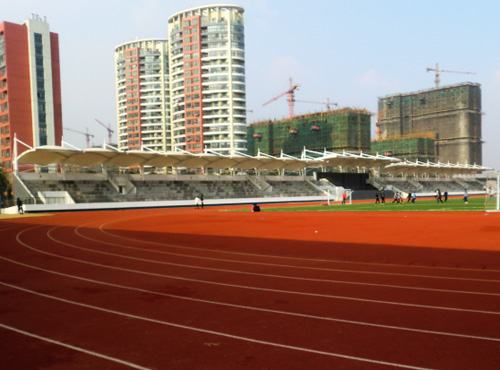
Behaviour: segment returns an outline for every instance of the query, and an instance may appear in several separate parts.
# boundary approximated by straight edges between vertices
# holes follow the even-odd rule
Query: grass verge
[[[471,212],[469,211],[481,212],[485,211],[484,197],[477,197],[475,198],[469,198],[468,204],[464,203],[462,198],[449,199],[444,203],[439,203],[434,199],[417,199],[415,203],[407,203],[406,199],[402,204],[392,203],[392,200],[383,204],[375,205],[374,201],[370,202],[355,202],[351,204],[342,205],[338,203],[333,203],[330,205],[306,205],[286,206],[262,205],[261,207],[263,212],[290,212],[299,211],[303,212],[307,211],[320,212],[361,212],[365,211],[374,212],[433,212],[437,211],[442,212]],[[248,212],[250,210],[233,210],[236,211],[244,211]]]

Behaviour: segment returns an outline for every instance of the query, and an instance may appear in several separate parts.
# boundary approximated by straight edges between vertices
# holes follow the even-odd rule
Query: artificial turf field
[[[451,197],[445,202],[439,204],[435,198],[426,198],[418,199],[413,203],[409,202],[405,199],[400,203],[393,202],[393,199],[386,200],[385,204],[377,204],[373,201],[356,201],[351,204],[342,205],[339,202],[331,203],[328,207],[326,203],[309,205],[302,205],[298,204],[294,205],[273,207],[274,206],[266,206],[265,211],[301,211],[299,212],[310,211],[318,212],[321,211],[337,211],[344,212],[349,211],[362,212],[366,211],[375,212],[381,211],[386,212],[412,212],[416,211],[425,212],[441,212],[450,211],[454,212],[471,211],[480,212],[495,209],[496,204],[494,199],[485,201],[485,198],[481,196],[469,197],[468,203],[465,203],[462,197]]]
[[[206,207],[202,209],[163,209],[67,213],[0,220],[0,369],[307,369],[498,369],[500,354],[500,213],[484,213],[483,198],[472,198],[467,206],[458,198],[438,207],[434,201],[417,200],[417,204],[375,206],[371,203],[346,205],[285,207],[274,213],[276,206],[264,205],[262,213],[250,213],[247,207]],[[423,212],[418,206],[440,211]]]

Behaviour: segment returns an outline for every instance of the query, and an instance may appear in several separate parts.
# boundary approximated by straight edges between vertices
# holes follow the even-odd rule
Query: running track
[[[0,220],[0,369],[248,369],[271,370],[310,369],[410,369],[463,370],[496,369],[500,368],[500,214],[468,213],[275,213],[225,212],[217,207],[202,210],[186,209],[65,213],[42,217]]]

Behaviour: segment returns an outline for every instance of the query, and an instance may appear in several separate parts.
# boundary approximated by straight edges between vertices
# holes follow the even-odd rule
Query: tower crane
[[[86,144],[88,149],[90,146],[90,137],[94,137],[94,135],[89,133],[88,130],[88,128],[86,128],[86,132],[81,131],[69,128],[64,128],[65,130],[70,131],[81,134],[86,136]]]
[[[294,100],[297,102],[310,103],[317,104],[321,104],[326,106],[327,110],[330,110],[330,106],[334,105],[337,106],[338,106],[338,104],[333,102],[330,102],[329,97],[328,99],[327,97],[326,102],[307,101],[301,100]]]
[[[112,136],[114,132],[115,131],[111,129],[111,125],[110,124],[107,126],[103,123],[97,119],[95,119],[98,123],[104,127],[108,132],[108,144],[111,145],[112,143]]]
[[[289,89],[275,97],[264,103],[263,106],[264,106],[280,98],[285,95],[287,95],[287,99],[289,108],[289,116],[293,118],[294,112],[294,103],[295,101],[294,96],[294,92],[299,89],[300,89],[300,85],[298,84],[294,85],[293,82],[292,78],[290,76],[289,81],[290,84]]]
[[[440,70],[439,67],[438,63],[436,63],[436,67],[434,68],[426,68],[426,72],[433,71],[435,71],[435,79],[436,87],[439,87],[440,78],[440,74],[443,72],[453,73],[470,74],[477,74],[473,72],[456,71],[446,70]]]

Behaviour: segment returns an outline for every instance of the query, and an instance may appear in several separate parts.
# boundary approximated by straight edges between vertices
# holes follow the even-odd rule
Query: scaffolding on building
[[[435,141],[432,134],[423,135],[412,134],[401,137],[393,137],[386,140],[376,141],[372,142],[372,153],[378,153],[407,160],[433,161],[435,157]]]
[[[273,121],[269,120],[252,123],[248,128],[248,148],[249,154],[261,151],[275,155],[283,152],[292,155],[299,155],[304,148],[315,150],[321,150],[325,149],[336,152],[345,150],[357,152],[370,150],[370,134],[371,112],[363,109],[344,108],[296,116],[280,120]]]
[[[459,84],[430,89],[409,93],[397,94],[379,98],[378,107],[379,112],[385,112],[379,121],[380,137],[383,141],[402,139],[410,135],[424,132],[433,133],[435,142],[435,157],[428,159],[465,163],[481,163],[481,92],[479,84],[467,82]]]

